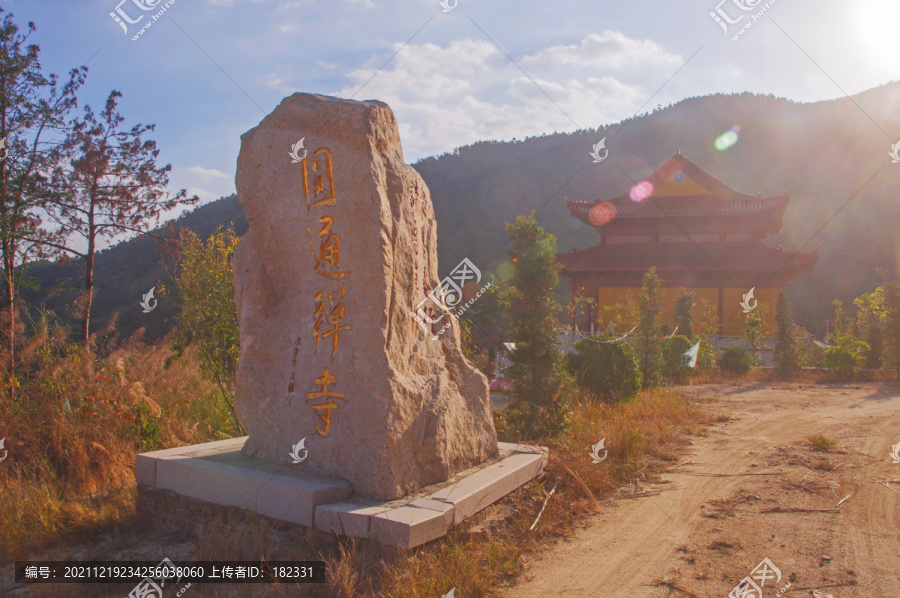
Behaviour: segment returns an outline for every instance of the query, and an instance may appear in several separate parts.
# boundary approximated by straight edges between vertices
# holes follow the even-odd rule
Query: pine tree
[[[71,70],[68,80],[61,80],[55,75],[45,75],[39,58],[40,47],[28,41],[37,28],[31,23],[21,30],[12,15],[0,9],[3,19],[0,24],[0,128],[0,242],[7,330],[6,347],[8,367],[11,373],[15,368],[15,333],[18,316],[18,291],[24,264],[30,260],[47,255],[45,241],[55,236],[41,225],[45,206],[50,193],[47,187],[47,173],[51,165],[51,151],[56,143],[52,139],[64,129],[66,115],[76,104],[76,93],[85,80],[87,69],[83,67]],[[10,384],[10,396],[15,385]]]
[[[640,322],[635,333],[635,348],[638,354],[643,387],[648,388],[658,385],[661,380],[663,367],[662,343],[660,317],[661,306],[665,299],[665,291],[662,286],[663,281],[656,273],[655,266],[644,274],[640,298]]]
[[[200,197],[189,196],[184,188],[173,195],[167,191],[171,165],[157,166],[158,150],[155,141],[143,139],[145,134],[153,131],[155,125],[122,126],[125,120],[118,110],[119,91],[112,91],[102,112],[98,115],[87,105],[84,110],[84,116],[73,120],[67,138],[55,153],[57,163],[53,173],[54,198],[47,205],[48,214],[65,230],[65,241],[52,245],[59,250],[83,259],[85,297],[82,324],[82,341],[89,349],[90,335],[89,327],[94,288],[94,264],[99,242],[124,234],[144,233],[157,223],[160,215],[177,207],[196,203]]]
[[[800,364],[798,344],[793,334],[793,328],[794,324],[790,302],[783,288],[777,298],[775,319],[777,327],[774,350],[774,362],[775,372],[782,377],[789,377],[800,368]]]
[[[508,355],[511,364],[505,372],[514,387],[513,394],[514,402],[507,410],[510,424],[528,439],[542,438],[561,429],[564,425],[565,409],[561,393],[561,352],[557,345],[559,324],[556,315],[561,308],[554,296],[560,268],[554,251],[556,238],[539,227],[533,212],[529,217],[518,216],[515,224],[507,224],[506,229],[513,246],[509,252],[513,268],[513,275],[501,298],[510,332],[510,339],[516,346]]]

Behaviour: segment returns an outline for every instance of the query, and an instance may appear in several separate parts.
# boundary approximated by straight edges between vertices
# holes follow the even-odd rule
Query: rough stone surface
[[[234,273],[241,342],[240,364],[236,381],[236,412],[249,434],[244,454],[277,463],[291,464],[290,448],[304,437],[309,456],[295,468],[349,480],[357,494],[387,501],[441,481],[498,453],[485,377],[462,357],[457,322],[435,339],[412,321],[411,312],[438,282],[436,225],[428,188],[415,170],[404,163],[396,120],[387,104],[375,101],[360,102],[296,93],[286,99],[255,128],[243,135],[236,177],[237,192],[250,226],[235,255]],[[305,146],[294,153],[305,161],[294,163],[288,153],[302,137]],[[327,367],[329,395],[307,395],[321,390]],[[336,408],[314,410],[331,402]]]

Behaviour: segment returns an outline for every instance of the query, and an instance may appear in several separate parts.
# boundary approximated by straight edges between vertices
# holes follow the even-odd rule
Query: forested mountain
[[[162,250],[163,243],[153,238],[144,237],[118,244],[97,254],[95,262],[95,285],[92,315],[92,330],[97,331],[106,325],[112,315],[118,313],[117,327],[122,335],[129,335],[141,327],[146,329],[145,338],[152,340],[165,335],[174,325],[173,317],[177,311],[171,275],[175,263]],[[70,320],[74,304],[83,291],[83,275],[76,261],[66,264],[37,262],[30,265],[26,274],[39,284],[36,290],[23,290],[22,294],[32,311],[42,306],[64,319]],[[197,208],[171,223],[166,229],[154,231],[154,235],[165,238],[181,228],[191,229],[202,238],[208,237],[218,226],[233,222],[236,233],[243,235],[248,226],[236,195],[231,195]],[[156,285],[157,307],[146,315],[139,305],[143,295]],[[170,292],[165,296],[160,296],[159,289],[161,283]]]
[[[495,271],[506,259],[504,223],[538,209],[538,221],[557,237],[559,252],[597,243],[596,232],[569,215],[564,198],[587,200],[620,196],[679,150],[690,160],[737,191],[767,195],[790,190],[792,199],[785,216],[783,234],[769,238],[767,244],[809,249],[822,244],[819,262],[807,277],[788,286],[798,321],[813,329],[831,315],[831,301],[836,298],[847,302],[877,286],[876,267],[884,267],[896,277],[900,260],[900,164],[892,164],[888,153],[900,137],[900,83],[895,82],[846,98],[807,104],[750,93],[697,97],[600,129],[548,135],[511,142],[483,141],[415,164],[431,190],[438,224],[438,250],[442,276],[466,256],[484,271]],[[127,334],[144,325],[148,338],[156,338],[172,326],[173,297],[161,298],[158,309],[144,315],[137,301],[159,281],[171,288],[168,271],[152,240],[142,239],[118,245],[98,255],[96,277],[99,282],[94,307],[98,326],[114,312],[120,312],[120,329]],[[42,288],[25,296],[31,304],[43,304],[62,316],[77,295],[75,290],[52,294],[49,289],[63,279],[80,280],[78,266],[41,263],[30,268],[30,274],[39,280]],[[240,235],[248,227],[234,195],[202,206],[174,222],[175,228],[187,226],[203,236],[231,220]],[[737,143],[725,150],[716,149],[715,140],[731,128],[740,132]],[[604,136],[610,157],[594,165],[588,152]]]

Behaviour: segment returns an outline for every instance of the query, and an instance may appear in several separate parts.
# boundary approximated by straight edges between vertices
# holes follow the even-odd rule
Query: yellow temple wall
[[[743,335],[743,331],[745,315],[740,305],[743,296],[749,289],[726,288],[723,292],[723,335]],[[598,291],[596,317],[602,330],[608,326],[611,317],[603,315],[603,307],[626,302],[629,293],[634,297],[638,296],[641,288],[601,287]],[[780,289],[775,288],[769,289],[755,288],[754,297],[758,302],[756,310],[768,306],[769,312],[762,335],[771,335],[775,329],[774,317],[775,301]],[[705,300],[716,311],[718,304],[718,288],[693,288],[684,290],[695,292],[694,322],[700,317],[700,301]],[[661,302],[661,322],[672,324],[674,306],[681,289],[667,288],[665,300]]]

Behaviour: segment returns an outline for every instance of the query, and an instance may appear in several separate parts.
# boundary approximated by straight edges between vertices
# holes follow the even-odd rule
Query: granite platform
[[[498,443],[500,455],[480,465],[459,473],[444,482],[425,487],[406,497],[390,501],[376,501],[355,495],[352,485],[347,481],[304,472],[299,465],[277,465],[243,455],[241,449],[247,437],[238,438],[139,454],[136,460],[136,474],[139,497],[149,489],[173,492],[180,496],[220,506],[233,507],[282,521],[320,530],[324,532],[367,539],[402,548],[412,548],[446,535],[450,528],[485,508],[541,474],[548,458],[548,451],[541,447],[504,443]]]

